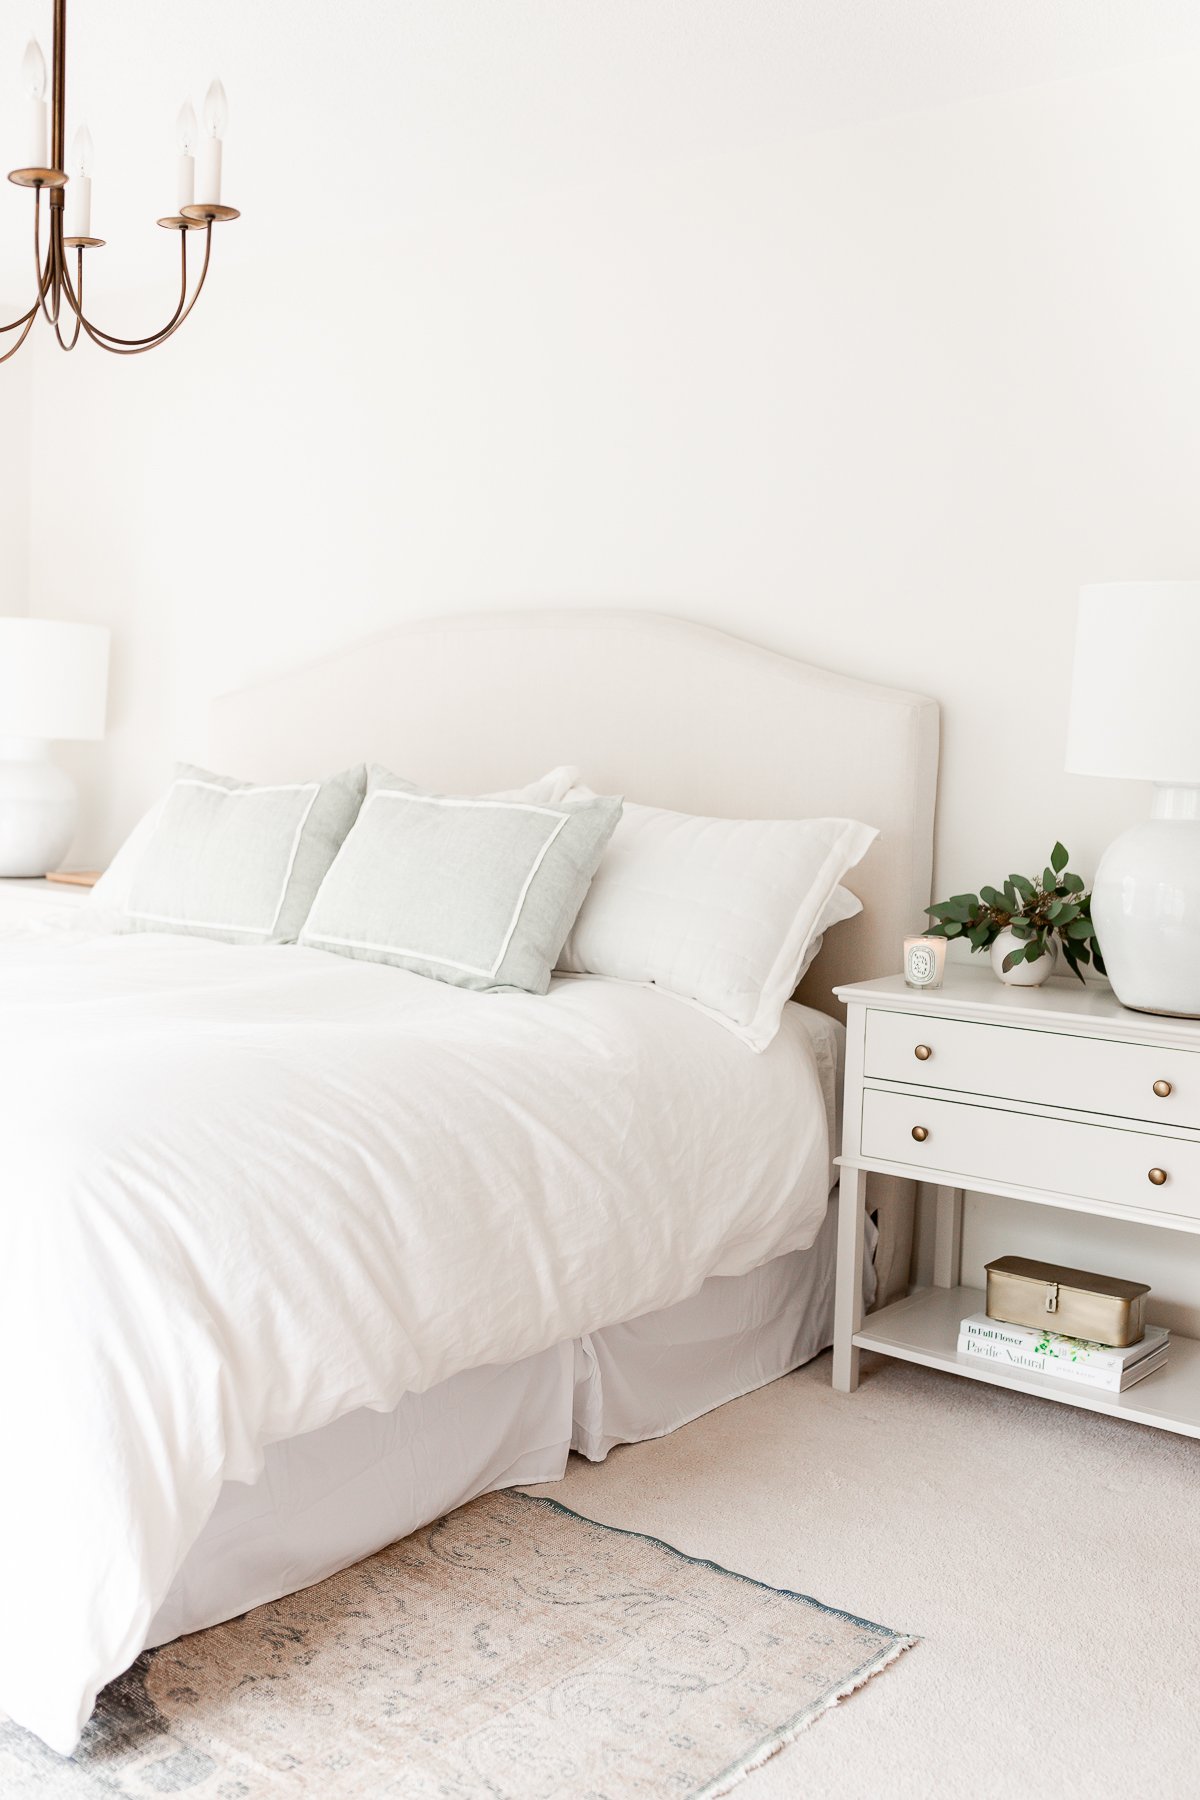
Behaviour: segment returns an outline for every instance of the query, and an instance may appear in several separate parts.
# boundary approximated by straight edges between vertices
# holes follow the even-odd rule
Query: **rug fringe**
[[[870,1679],[890,1666],[906,1651],[922,1641],[918,1636],[907,1635],[896,1638],[885,1651],[857,1670],[844,1682],[824,1695],[822,1699],[771,1734],[694,1795],[691,1800],[718,1800],[741,1784],[749,1774],[761,1767],[794,1741],[827,1712],[865,1685]]]

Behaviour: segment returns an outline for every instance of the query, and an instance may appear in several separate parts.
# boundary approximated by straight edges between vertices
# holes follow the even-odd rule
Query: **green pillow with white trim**
[[[619,797],[550,804],[517,796],[444,796],[418,790],[374,768],[367,799],[319,889],[299,939],[302,944],[361,959],[387,963],[452,984],[478,990],[513,988],[542,995],[548,991],[552,969],[622,811]]]
[[[366,768],[361,764],[323,782],[256,784],[238,782],[189,765],[180,765],[134,874],[121,921],[122,930],[174,932],[256,944],[295,942],[323,879],[358,814],[366,788]]]

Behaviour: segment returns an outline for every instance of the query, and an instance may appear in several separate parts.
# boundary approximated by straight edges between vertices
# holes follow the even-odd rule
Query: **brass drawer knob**
[[[928,1129],[922,1126],[918,1125],[912,1128],[911,1135],[916,1142],[923,1143],[928,1137]],[[1150,1179],[1155,1179],[1153,1172]]]
[[[1151,1183],[1157,1186],[1165,1184],[1168,1178],[1167,1173],[1164,1169],[1157,1167],[1153,1167],[1148,1172],[1148,1178]]]
[[[1169,1081],[1162,1079],[1154,1081],[1152,1091],[1157,1097],[1164,1098],[1169,1096],[1172,1092],[1172,1085]]]
[[[930,1059],[932,1055],[932,1050],[930,1046],[925,1044],[919,1044],[915,1047],[914,1054],[917,1059],[924,1062]]]

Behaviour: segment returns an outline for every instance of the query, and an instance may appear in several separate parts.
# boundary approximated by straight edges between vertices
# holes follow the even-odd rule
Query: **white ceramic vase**
[[[1006,972],[1002,967],[1005,956],[1023,942],[1006,927],[994,940],[990,949],[991,966],[998,978],[1007,985],[1022,987],[1038,987],[1053,973],[1057,962],[1058,944],[1052,939],[1043,954],[1031,963],[1023,960]]]
[[[74,836],[77,812],[76,788],[68,775],[48,759],[48,744],[38,739],[0,737],[0,877],[37,877],[60,867]]]
[[[1132,1009],[1191,1018],[1200,1016],[1200,787],[1171,787],[1155,786],[1151,818],[1120,835],[1104,852],[1093,887],[1092,917],[1110,981],[1120,1003]]]

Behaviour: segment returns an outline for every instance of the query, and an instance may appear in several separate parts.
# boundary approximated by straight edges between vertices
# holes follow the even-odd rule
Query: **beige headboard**
[[[808,1003],[837,1014],[831,987],[899,968],[901,937],[919,926],[930,895],[933,819],[938,747],[938,708],[931,699],[834,674],[682,619],[633,611],[574,610],[499,613],[415,622],[214,702],[210,751],[213,765],[251,779],[295,779],[374,759],[432,788],[462,792],[519,784],[557,764],[576,763],[589,786],[659,806],[730,817],[849,815],[878,826],[882,836],[848,881],[866,910],[831,933],[800,994]]]

